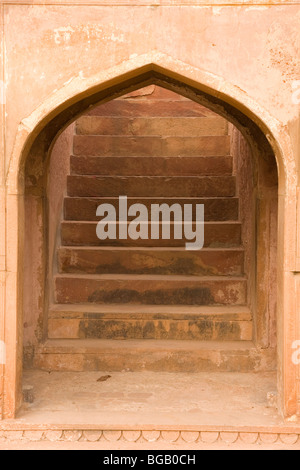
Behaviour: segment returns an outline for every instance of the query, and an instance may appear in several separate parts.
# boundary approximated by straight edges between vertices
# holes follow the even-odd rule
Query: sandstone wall
[[[30,149],[37,157],[36,170],[40,161],[37,148],[31,146],[49,121],[64,111],[64,125],[71,106],[84,99],[82,106],[97,92],[102,93],[111,86],[120,87],[125,80],[134,81],[143,73],[164,73],[168,80],[176,78],[184,85],[212,96],[212,101],[222,99],[233,118],[238,117],[241,129],[248,127],[241,116],[245,116],[258,126],[271,144],[277,161],[279,181],[279,219],[277,277],[278,299],[278,347],[279,369],[278,379],[282,410],[289,416],[296,414],[298,403],[299,366],[290,361],[294,343],[299,337],[300,242],[299,205],[299,169],[300,161],[299,138],[299,92],[300,6],[298,0],[282,1],[230,1],[155,0],[115,1],[80,0],[50,1],[29,0],[16,3],[9,0],[0,0],[1,28],[1,87],[6,92],[1,94],[0,139],[0,337],[6,348],[5,368],[1,365],[0,399],[5,393],[4,416],[13,416],[20,401],[20,383],[22,349],[23,309],[22,287],[23,281],[24,225],[23,168]],[[32,210],[34,221],[40,212],[40,207]],[[44,134],[39,145],[48,145]],[[70,111],[70,120],[75,117]],[[44,187],[43,177],[40,188]]]

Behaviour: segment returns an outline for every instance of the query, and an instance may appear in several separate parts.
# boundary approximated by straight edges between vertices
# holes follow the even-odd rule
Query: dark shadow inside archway
[[[96,91],[79,99],[60,112],[56,109],[56,114],[39,132],[34,141],[28,144],[27,154],[24,158],[25,206],[25,251],[27,255],[27,262],[25,256],[25,308],[36,309],[40,312],[38,323],[34,325],[37,344],[43,344],[48,337],[48,327],[47,318],[51,295],[49,288],[53,272],[49,268],[49,201],[48,193],[49,173],[52,150],[56,140],[70,124],[88,111],[92,112],[93,108],[149,85],[154,85],[178,94],[201,105],[224,118],[235,127],[233,132],[237,154],[243,146],[251,156],[251,172],[250,176],[252,191],[251,200],[243,200],[243,218],[249,208],[248,220],[251,219],[251,234],[243,233],[244,243],[248,244],[249,272],[248,288],[250,293],[248,300],[253,316],[253,334],[251,340],[253,348],[248,354],[247,363],[254,362],[253,371],[267,372],[274,370],[276,362],[274,332],[274,310],[276,310],[276,274],[275,269],[276,259],[277,203],[278,184],[277,169],[274,153],[263,131],[248,117],[233,105],[176,78],[165,75],[162,71],[151,70],[100,91]],[[37,363],[35,356],[36,346],[26,345],[24,353],[26,367],[36,367]],[[242,359],[236,354],[236,370],[245,372]],[[228,385],[227,380],[234,381],[234,377],[228,375],[228,379],[222,378],[224,389]],[[246,183],[247,173],[245,169],[240,184]],[[199,366],[195,365],[194,372],[200,372]],[[28,261],[28,254],[33,263],[29,266]],[[57,362],[60,354],[57,350]],[[266,368],[259,366],[266,363]]]

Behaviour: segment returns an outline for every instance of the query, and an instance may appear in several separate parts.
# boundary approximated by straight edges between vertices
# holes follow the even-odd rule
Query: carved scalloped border
[[[155,443],[159,442],[168,444],[177,443],[194,444],[198,443],[205,444],[213,444],[218,442],[225,444],[274,444],[278,443],[291,446],[300,443],[300,433],[294,433],[282,432],[284,433],[260,432],[222,431],[210,431],[156,430],[83,430],[78,429],[66,430],[48,429],[50,430],[4,430],[0,431],[0,441],[13,441],[20,440],[24,441],[65,442],[109,442],[113,444],[114,442],[143,443]]]

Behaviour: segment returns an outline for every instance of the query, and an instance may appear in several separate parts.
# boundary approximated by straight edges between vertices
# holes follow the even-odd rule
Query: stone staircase
[[[119,370],[202,371],[246,371],[260,368],[261,354],[253,345],[253,320],[247,298],[247,276],[244,270],[244,255],[239,218],[239,205],[226,121],[198,104],[156,87],[150,95],[130,95],[99,106],[77,121],[73,153],[70,160],[71,173],[68,177],[60,244],[57,251],[57,273],[53,279],[54,301],[49,307],[48,320],[48,340],[37,348],[35,355],[35,367],[52,370]],[[149,240],[98,240],[96,233],[97,222],[96,209],[103,202],[112,204],[118,209],[119,195],[127,195],[129,204],[139,202],[149,207],[153,203],[205,204],[205,247],[199,251],[189,251],[185,249],[186,240],[169,239]]]

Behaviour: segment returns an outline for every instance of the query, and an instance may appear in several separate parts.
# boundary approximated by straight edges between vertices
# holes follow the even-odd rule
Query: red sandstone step
[[[232,157],[228,156],[214,157],[124,157],[71,156],[70,162],[72,175],[133,176],[161,176],[165,175],[172,176],[227,176],[232,175]]]
[[[130,136],[134,135],[155,136],[179,136],[186,137],[215,136],[226,135],[228,126],[227,121],[223,118],[217,115],[213,117],[113,117],[91,116],[83,116],[76,121],[76,133],[79,135],[126,135]]]
[[[117,99],[97,106],[86,113],[86,115],[93,116],[101,116],[132,117],[130,116],[139,117],[167,117],[165,116],[174,117],[174,116],[181,117],[205,117],[208,113],[204,107],[193,101],[189,100],[185,101],[181,100],[176,101],[172,99],[168,100],[140,100],[140,101],[132,99],[124,100],[126,99]]]
[[[197,204],[204,204],[205,221],[237,221],[239,214],[239,199],[235,197],[228,198],[154,198],[128,198],[128,206],[138,203],[144,204],[147,208],[150,218],[150,212],[151,204],[160,204],[165,203],[170,206],[175,203],[181,205],[182,209],[184,204],[192,204],[194,209]],[[118,214],[119,208],[119,198],[103,198],[65,197],[64,202],[64,216],[65,220],[82,221],[95,221],[100,219],[96,215],[97,207],[101,204],[105,203],[114,205]]]
[[[185,156],[189,157],[194,156],[225,156],[230,154],[230,136],[227,135],[221,136],[184,137],[138,136],[113,136],[75,135],[73,141],[74,155],[104,156],[137,156],[141,157],[146,156]]]
[[[128,303],[162,305],[244,305],[246,301],[247,281],[244,277],[182,276],[120,275],[96,275],[60,274],[55,276],[55,302],[60,303],[98,303],[102,304],[111,303]]]
[[[126,370],[137,371],[196,372],[204,371],[211,372],[243,372],[276,370],[276,356],[273,349],[259,350],[252,342],[244,341],[227,342],[209,341],[134,340],[120,341],[92,339],[79,340],[73,339],[69,340],[53,339],[36,346],[33,367],[39,369],[57,371],[119,371]]]
[[[103,247],[95,248],[83,247],[79,248],[69,247],[61,247],[58,251],[58,268],[60,273],[114,274],[150,274],[169,275],[173,274],[186,275],[208,276],[227,275],[237,276],[243,274],[244,270],[244,251],[240,249],[204,249],[192,252],[188,251],[183,248],[170,248],[166,249],[154,248],[119,248]]]
[[[48,338],[67,338],[71,339],[88,338],[115,339],[161,339],[221,341],[252,341],[252,316],[250,310],[246,307],[226,307],[160,306],[146,306],[117,304],[100,306],[85,304],[87,305],[55,305],[50,308],[48,319]]]
[[[69,221],[63,221],[61,224],[61,242],[63,246],[130,246],[134,247],[138,246],[143,247],[182,247],[186,245],[186,240],[174,240],[172,226],[171,229],[171,240],[166,240],[162,239],[156,240],[150,238],[147,240],[133,240],[129,238],[124,240],[109,240],[101,240],[97,237],[96,230],[97,222]],[[219,248],[226,248],[240,246],[241,240],[241,224],[238,222],[205,222],[204,227],[204,247]]]
[[[171,177],[165,176],[126,176],[128,177],[115,176],[111,177],[107,176],[68,176],[67,181],[67,188],[68,196],[87,197],[101,197],[114,196],[118,197],[124,195],[131,197],[228,197],[235,196],[236,190],[236,181],[234,176],[207,176],[203,177],[193,176],[175,176]]]

